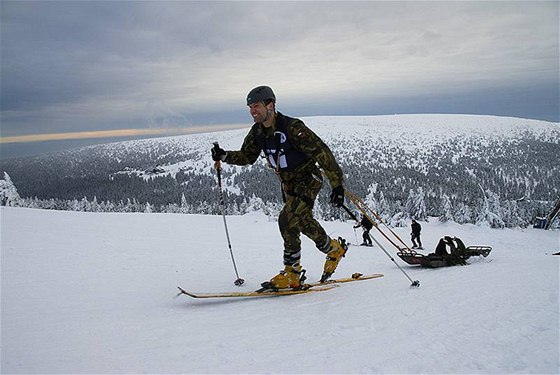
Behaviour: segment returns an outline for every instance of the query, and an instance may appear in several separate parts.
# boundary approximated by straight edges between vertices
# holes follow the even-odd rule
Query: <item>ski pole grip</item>
[[[216,152],[217,152],[219,148],[219,144],[218,141],[214,141],[216,142],[213,142],[214,147],[213,147]]]
[[[217,171],[220,172],[221,168],[221,161],[219,160],[215,160],[214,166]],[[217,151],[219,149],[219,145],[218,141],[215,141],[214,143],[213,141],[214,149]]]

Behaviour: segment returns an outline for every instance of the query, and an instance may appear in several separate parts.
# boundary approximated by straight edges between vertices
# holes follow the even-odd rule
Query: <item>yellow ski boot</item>
[[[305,270],[303,270],[301,265],[298,263],[294,265],[286,265],[284,269],[277,275],[273,277],[270,281],[264,282],[261,285],[263,288],[276,290],[279,289],[298,289],[303,285],[303,281],[306,279],[305,274]]]
[[[335,271],[342,257],[344,257],[348,249],[348,245],[343,238],[339,237],[338,240],[334,239],[330,239],[330,249],[327,254],[326,260],[324,266],[324,270],[320,281],[325,282]]]

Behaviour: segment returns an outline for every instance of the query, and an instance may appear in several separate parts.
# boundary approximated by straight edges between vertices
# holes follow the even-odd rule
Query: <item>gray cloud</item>
[[[315,114],[335,108],[361,114],[380,113],[370,108],[393,107],[388,100],[424,104],[430,112],[446,112],[445,101],[430,98],[467,98],[473,94],[479,103],[487,92],[506,94],[508,88],[530,87],[532,92],[546,103],[551,95],[560,96],[550,86],[559,83],[559,5],[558,1],[432,2],[86,2],[77,1],[21,2],[3,1],[1,16],[1,101],[3,134],[151,126],[156,122],[181,121],[185,123],[249,120],[244,107],[244,95],[254,85],[269,84],[277,91],[280,106],[299,109],[298,117],[308,115],[307,107]],[[545,108],[530,105],[527,101],[511,104],[512,114],[526,107],[527,117],[545,117],[558,112],[557,100]],[[387,103],[377,107],[364,103]],[[420,106],[411,104],[409,112]],[[450,107],[460,112],[459,104]],[[500,112],[508,112],[501,104]]]

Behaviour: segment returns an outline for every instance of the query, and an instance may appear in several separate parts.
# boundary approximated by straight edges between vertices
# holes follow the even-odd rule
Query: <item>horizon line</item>
[[[246,124],[224,124],[222,125],[206,125],[190,127],[174,128],[138,128],[92,131],[53,133],[32,134],[16,136],[0,137],[0,144],[19,143],[24,143],[52,141],[109,138],[147,136],[153,135],[156,136],[168,136],[192,134],[211,131],[212,132],[236,129],[249,126]]]

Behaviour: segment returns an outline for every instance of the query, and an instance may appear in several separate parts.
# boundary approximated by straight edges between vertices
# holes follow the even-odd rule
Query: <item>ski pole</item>
[[[217,172],[217,181],[221,208],[224,225],[229,249],[233,265],[237,279],[234,281],[234,285],[239,286],[244,285],[244,279],[240,278],[238,272],[232,249],[226,218],[225,211],[225,205],[223,192],[221,178],[221,161],[216,159],[214,166]],[[219,148],[218,142],[213,142],[215,149]]]
[[[407,251],[410,251],[407,244],[390,228],[383,221],[376,212],[372,211],[369,207],[366,206],[362,199],[355,194],[347,190],[346,189],[345,194],[348,198],[368,219],[381,234],[394,246],[400,251],[403,250],[383,231],[382,231],[378,224],[368,215],[371,214],[382,224],[383,224],[386,229],[404,246]]]
[[[359,222],[356,216],[344,205],[342,207],[358,224]],[[355,236],[356,244],[358,244],[358,240],[356,232],[356,228],[353,228]]]
[[[377,240],[375,236],[371,236],[372,238],[376,243],[391,260],[403,273],[411,282],[411,288],[414,287],[418,287],[421,285],[420,284],[419,280],[415,280],[413,281],[407,273],[399,265],[394,259]]]
[[[420,287],[420,283],[418,279],[413,281],[410,277],[386,250],[373,235],[369,235],[390,259],[403,273],[411,282],[411,287]],[[341,207],[355,220],[357,220],[357,218],[345,204]],[[366,212],[362,211],[362,212],[373,224],[373,220],[367,216]],[[355,204],[354,200],[352,202]],[[380,232],[383,234],[382,230]]]

